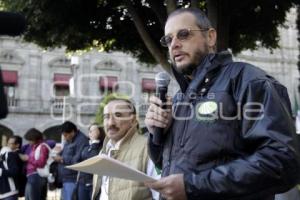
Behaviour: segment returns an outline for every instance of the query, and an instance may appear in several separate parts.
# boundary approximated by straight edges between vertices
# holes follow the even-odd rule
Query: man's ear
[[[210,49],[214,49],[216,45],[217,35],[216,30],[214,28],[210,28],[207,32],[207,42],[208,46]]]

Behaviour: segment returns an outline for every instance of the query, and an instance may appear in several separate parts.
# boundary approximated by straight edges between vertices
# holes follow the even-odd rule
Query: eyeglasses
[[[121,120],[125,120],[132,119],[132,114],[134,114],[134,112],[114,112],[116,113],[108,114],[110,113],[103,114],[103,118],[104,120],[108,120],[110,117],[114,117],[114,119]]]
[[[181,29],[177,32],[176,37],[178,40],[182,41],[188,39],[191,35],[192,33],[190,32],[195,31],[203,31],[201,32],[207,31],[210,29],[208,28],[204,29]],[[160,40],[161,45],[165,47],[171,46],[170,45],[173,39],[173,36],[168,35],[164,35],[166,36],[163,36]]]

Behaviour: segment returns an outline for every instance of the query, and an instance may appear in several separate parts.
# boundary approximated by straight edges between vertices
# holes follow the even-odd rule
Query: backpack
[[[60,175],[59,174],[58,166],[60,164],[56,162],[52,162],[50,166],[50,173],[52,176],[53,180],[51,181],[48,180],[49,191],[50,190],[52,191],[58,188],[62,188],[62,179]]]
[[[44,145],[49,150],[48,157],[47,161],[44,167],[42,168],[37,168],[37,172],[41,177],[45,177],[47,178],[50,174],[50,166],[53,161],[54,161],[52,157],[50,156],[51,150],[51,149],[48,144],[44,143],[42,143],[36,148],[34,156],[35,160],[38,160],[40,157],[41,150],[41,146]]]

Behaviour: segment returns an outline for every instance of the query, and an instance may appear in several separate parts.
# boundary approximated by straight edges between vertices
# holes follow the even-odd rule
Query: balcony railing
[[[7,101],[8,107],[17,107],[18,105],[18,99],[9,97],[8,96]]]
[[[55,98],[53,99],[52,100],[52,105],[54,109],[59,110],[63,110],[64,106],[64,99],[60,98]]]

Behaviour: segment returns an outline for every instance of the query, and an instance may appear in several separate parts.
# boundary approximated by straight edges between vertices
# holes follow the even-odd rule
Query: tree
[[[24,38],[28,41],[34,42],[43,47],[58,47],[64,45],[70,50],[87,49],[91,47],[101,48],[106,51],[112,51],[116,50],[130,53],[142,62],[151,63],[160,63],[165,69],[170,70],[166,54],[166,50],[160,47],[159,40],[163,33],[164,26],[168,13],[179,7],[191,6],[200,8],[207,12],[210,19],[218,31],[218,50],[229,48],[235,53],[245,49],[255,49],[259,45],[270,49],[278,47],[279,36],[277,27],[284,23],[286,12],[294,5],[299,4],[297,0],[220,0],[165,0],[163,1],[151,0],[46,0],[2,0],[3,4],[8,10],[21,12],[26,16],[28,23],[28,28]]]

